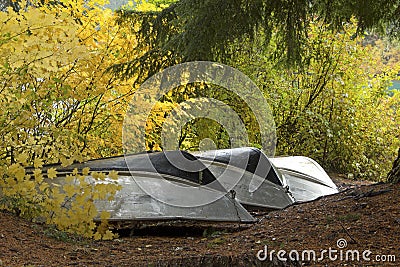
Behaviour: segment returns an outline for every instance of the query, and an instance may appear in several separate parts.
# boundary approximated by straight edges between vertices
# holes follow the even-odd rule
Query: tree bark
[[[388,177],[388,182],[393,183],[399,183],[400,181],[400,149],[399,147],[398,155],[396,159],[393,164],[392,170],[389,172]]]

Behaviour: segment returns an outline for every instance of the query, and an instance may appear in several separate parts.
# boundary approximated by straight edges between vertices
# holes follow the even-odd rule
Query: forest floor
[[[121,230],[119,238],[111,241],[93,241],[67,235],[48,226],[32,223],[6,212],[0,211],[0,266],[290,266],[400,266],[400,185],[378,184],[348,181],[336,176],[334,180],[341,190],[341,193],[273,212],[261,212],[254,214],[260,221],[250,225],[226,224],[202,224],[195,222],[165,223],[134,231]],[[289,256],[297,259],[297,252],[299,261],[291,261]]]

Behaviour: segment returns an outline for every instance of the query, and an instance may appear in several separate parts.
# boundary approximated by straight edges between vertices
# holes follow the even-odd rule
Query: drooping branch
[[[112,69],[124,76],[139,75],[143,80],[164,68],[177,63],[197,60],[225,61],[235,55],[237,49],[232,49],[232,46],[239,46],[243,38],[253,38],[261,33],[267,45],[274,33],[277,38],[277,47],[275,54],[290,66],[301,65],[305,48],[303,44],[308,36],[310,18],[324,21],[333,29],[340,31],[344,23],[354,17],[359,21],[358,30],[354,34],[362,33],[366,29],[375,27],[390,31],[393,35],[398,34],[394,29],[398,29],[400,24],[400,0],[320,0],[316,1],[308,0],[277,0],[273,1],[257,0],[181,0],[159,12],[120,11],[120,23],[128,22],[132,25],[132,29],[137,35],[139,42],[136,49],[140,56],[123,64],[116,65]]]

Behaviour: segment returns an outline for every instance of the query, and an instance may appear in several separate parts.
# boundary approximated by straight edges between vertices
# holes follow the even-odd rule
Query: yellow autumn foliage
[[[52,181],[57,178],[56,168],[51,168],[43,173],[41,169],[45,163],[60,163],[63,167],[92,158],[122,153],[121,137],[123,117],[133,88],[131,81],[118,79],[107,69],[113,64],[128,60],[131,56],[130,47],[134,46],[136,41],[129,30],[117,24],[113,12],[101,9],[102,1],[75,1],[63,0],[56,3],[30,1],[31,5],[21,2],[22,9],[17,12],[10,9],[6,12],[0,12],[0,193],[0,209],[8,209],[31,219],[45,219],[46,223],[54,224],[61,230],[79,233],[85,236],[105,239],[114,237],[112,233],[105,228],[108,214],[101,214],[102,226],[99,233],[93,220],[98,214],[94,202],[106,198],[111,199],[119,187],[112,183],[106,185],[88,180],[89,170],[84,168],[82,176],[75,172],[65,179],[65,185]],[[95,179],[105,180],[107,175],[100,173],[94,173]],[[26,166],[33,166],[34,170],[30,172],[26,171]],[[113,172],[109,177],[115,180],[118,175]]]

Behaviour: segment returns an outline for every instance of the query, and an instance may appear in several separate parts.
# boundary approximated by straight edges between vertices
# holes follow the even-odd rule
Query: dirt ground
[[[47,226],[31,223],[6,212],[0,212],[0,266],[400,266],[400,185],[378,184],[371,184],[364,182],[351,182],[335,177],[335,180],[342,192],[336,195],[321,198],[315,201],[289,207],[284,210],[269,212],[259,212],[254,214],[260,221],[251,225],[225,224],[202,224],[195,222],[169,222],[141,229],[120,231],[120,238],[112,241],[94,241],[66,235]],[[313,257],[312,250],[315,254],[315,261]]]

